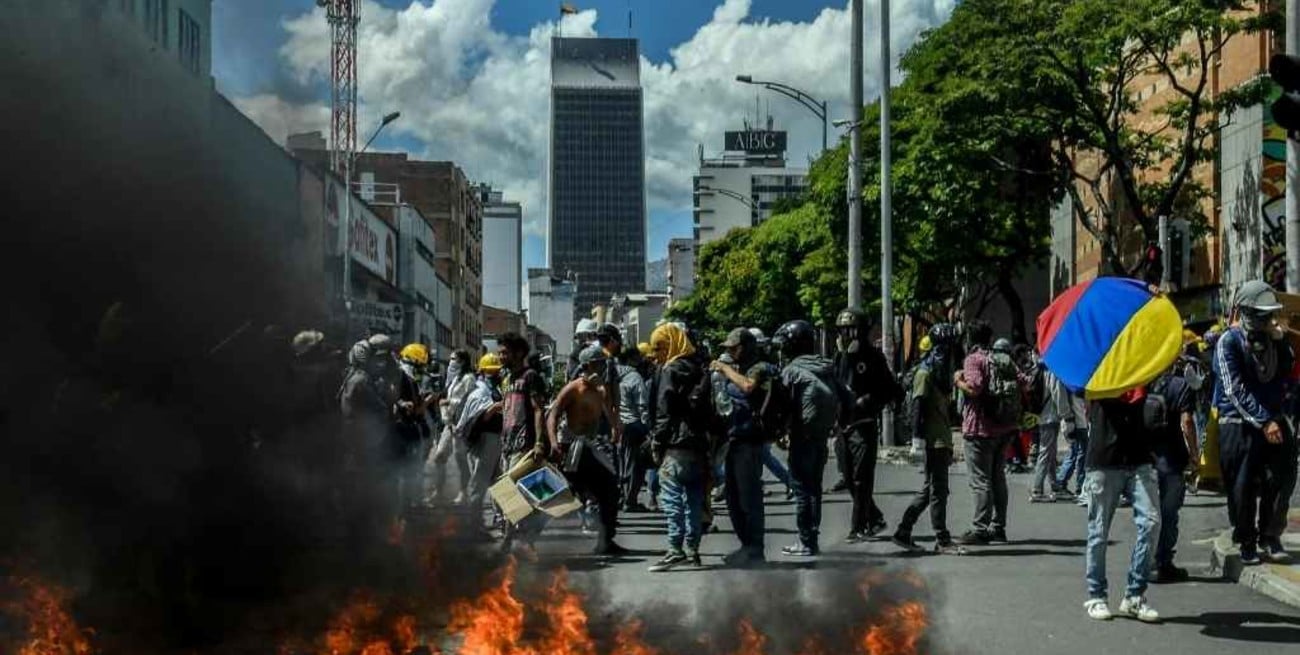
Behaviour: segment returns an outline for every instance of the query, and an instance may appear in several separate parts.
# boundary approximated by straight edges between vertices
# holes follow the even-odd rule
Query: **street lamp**
[[[822,151],[827,150],[827,104],[800,90],[782,83],[769,81],[756,81],[749,75],[737,75],[735,79],[738,82],[760,86],[771,91],[774,91],[795,100],[813,112],[822,121]]]
[[[345,187],[343,219],[339,223],[339,251],[342,257],[342,297],[345,309],[348,314],[344,319],[350,323],[350,316],[351,304],[350,297],[351,275],[350,246],[348,242],[348,233],[351,223],[351,211],[352,181],[353,171],[357,157],[365,152],[383,129],[401,116],[400,112],[391,112],[383,117],[380,124],[360,151],[355,153],[348,153],[345,162]]]
[[[752,199],[729,189],[723,189],[702,185],[697,188],[697,193],[702,192],[716,193],[737,201],[748,207],[751,211],[751,225],[756,223],[758,219],[758,206],[754,203]]]

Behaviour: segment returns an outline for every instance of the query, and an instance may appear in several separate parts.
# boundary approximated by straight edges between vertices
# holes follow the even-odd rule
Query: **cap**
[[[1234,299],[1234,306],[1264,312],[1273,312],[1281,310],[1283,307],[1272,287],[1262,280],[1254,280],[1243,283],[1238,289]]]
[[[756,341],[754,336],[747,328],[735,328],[729,332],[725,340],[721,345],[724,348],[730,348],[740,346],[752,346]]]
[[[604,351],[598,345],[592,345],[585,348],[580,352],[578,360],[580,365],[585,365],[596,362],[603,362],[607,359]]]
[[[585,318],[578,321],[575,328],[575,334],[587,334],[596,333],[598,330],[598,325],[595,320],[589,318]]]
[[[296,334],[291,343],[292,349],[295,355],[300,356],[305,354],[322,343],[325,338],[324,334],[318,331],[312,330],[306,330]]]
[[[374,352],[391,352],[394,347],[394,343],[391,337],[385,334],[375,334],[367,340]]]
[[[606,323],[597,330],[597,337],[602,338],[610,339],[621,343],[623,341],[621,333],[617,327],[610,323]]]

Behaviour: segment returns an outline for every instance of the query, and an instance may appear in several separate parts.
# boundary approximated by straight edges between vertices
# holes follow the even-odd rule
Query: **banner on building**
[[[362,201],[354,197],[349,197],[352,203],[349,228],[347,238],[352,259],[377,276],[391,285],[397,285],[397,236],[393,228],[377,215]],[[327,223],[337,225],[338,217],[345,211],[342,205],[343,185],[331,181],[326,200]]]
[[[352,300],[350,315],[354,331],[377,333],[382,333],[395,336],[400,339],[403,333],[404,320],[405,314],[403,306],[397,303],[388,303],[364,300]]]
[[[744,152],[749,154],[768,155],[779,155],[785,152],[787,143],[787,133],[783,131],[757,130],[748,130],[744,131],[725,131],[725,150],[731,152]]]

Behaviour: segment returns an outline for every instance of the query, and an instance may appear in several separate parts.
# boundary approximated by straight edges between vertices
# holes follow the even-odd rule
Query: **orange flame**
[[[659,651],[647,645],[643,640],[644,624],[637,619],[620,627],[615,636],[615,646],[610,655],[661,655]]]
[[[872,626],[865,632],[862,642],[862,651],[868,655],[918,655],[918,645],[927,626],[927,612],[920,602],[910,601],[886,609],[882,614],[882,622]]]
[[[88,655],[93,652],[89,638],[94,632],[80,628],[64,607],[68,594],[63,589],[28,579],[19,579],[11,582],[25,593],[25,598],[13,609],[28,620],[27,640],[18,648],[17,655]]]
[[[764,655],[764,650],[767,640],[766,636],[759,632],[748,619],[742,619],[739,624],[738,629],[740,636],[740,644],[738,649],[734,655]]]

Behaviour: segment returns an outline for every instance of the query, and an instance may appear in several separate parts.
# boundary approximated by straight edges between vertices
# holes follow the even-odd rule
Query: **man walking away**
[[[1057,481],[1056,474],[1058,466],[1058,440],[1063,434],[1068,440],[1074,432],[1074,403],[1070,392],[1063,382],[1050,371],[1045,369],[1041,370],[1044,399],[1038,429],[1038,447],[1030,498],[1030,503],[1054,502],[1059,499],[1065,499],[1066,495]]]
[[[1119,607],[1118,613],[1145,622],[1159,622],[1159,614],[1146,602],[1145,595],[1161,520],[1158,504],[1158,485],[1154,467],[1153,438],[1144,421],[1148,404],[1146,390],[1136,389],[1119,398],[1091,402],[1087,460],[1088,470],[1084,486],[1089,512],[1085,568],[1088,598],[1084,605],[1089,618],[1109,621],[1113,616],[1108,604],[1108,584],[1106,576],[1106,554],[1111,524],[1122,494],[1131,496],[1136,533],[1131,556],[1125,595]],[[1153,398],[1152,406],[1160,404]]]
[[[1019,429],[1022,391],[1016,366],[1009,353],[989,352],[993,329],[986,321],[976,320],[971,322],[968,331],[969,353],[954,381],[966,398],[962,411],[962,430],[965,443],[965,453],[975,505],[973,527],[959,539],[963,545],[981,545],[993,542],[1005,542],[1008,499],[1004,453],[1009,442]]]
[[[782,553],[791,557],[814,557],[820,553],[819,544],[824,472],[829,456],[828,440],[832,437],[838,419],[850,415],[853,400],[850,393],[837,379],[833,362],[815,354],[816,340],[814,328],[806,321],[796,320],[784,324],[774,335],[786,364],[779,377],[787,399],[785,404],[789,409],[789,460],[795,497],[799,542],[783,548]]]
[[[655,386],[656,394],[651,433],[651,444],[654,460],[659,468],[660,506],[666,518],[668,550],[662,559],[650,567],[651,572],[666,571],[687,563],[700,566],[699,547],[702,535],[702,516],[707,483],[708,439],[702,427],[702,417],[698,417],[699,396],[708,394],[707,383],[701,384],[705,374],[694,358],[695,349],[683,328],[676,324],[667,323],[655,329],[650,342],[654,361],[660,368]]]
[[[509,372],[509,378],[505,381],[502,407],[503,417],[502,429],[504,469],[508,470],[529,454],[537,461],[545,460],[549,453],[548,441],[545,437],[546,384],[539,372],[527,366],[530,347],[527,340],[516,333],[510,332],[498,337],[498,355],[504,369]],[[502,550],[509,553],[517,536],[522,538],[529,555],[533,554],[533,543],[547,523],[547,516],[542,512],[535,512],[515,526],[506,525]]]
[[[746,566],[765,562],[765,520],[762,477],[765,447],[773,438],[765,421],[764,410],[772,408],[777,399],[773,397],[773,380],[778,374],[774,367],[760,359],[755,336],[743,327],[731,331],[722,345],[734,367],[720,360],[711,363],[711,370],[725,376],[724,392],[730,406],[723,423],[727,443],[725,467],[726,503],[734,530],[740,542],[740,549],[727,557],[726,562],[734,566]]]
[[[1086,497],[1082,494],[1086,468],[1086,455],[1088,436],[1090,428],[1087,415],[1087,403],[1080,394],[1070,393],[1070,399],[1073,412],[1072,432],[1065,434],[1069,447],[1065,458],[1061,463],[1055,474],[1055,480],[1058,496],[1063,495],[1068,499],[1071,494],[1069,487],[1070,479],[1075,478],[1075,494],[1078,505],[1086,507]]]
[[[502,399],[499,389],[501,381],[502,364],[498,353],[487,353],[479,361],[478,370],[479,374],[474,388],[466,399],[455,431],[458,438],[468,446],[467,455],[470,473],[468,488],[467,507],[476,532],[484,532],[482,511],[487,493],[496,476],[502,450],[501,434],[503,430]]]
[[[1188,570],[1175,566],[1174,559],[1179,533],[1179,514],[1183,505],[1186,487],[1186,474],[1192,462],[1199,459],[1198,442],[1194,417],[1196,392],[1183,375],[1184,367],[1181,361],[1150,385],[1151,401],[1147,409],[1157,413],[1149,418],[1158,424],[1154,438],[1155,461],[1160,504],[1161,527],[1155,555],[1155,582],[1164,583],[1182,582],[1188,580]]]
[[[1215,403],[1218,410],[1220,461],[1234,541],[1240,544],[1242,565],[1259,565],[1261,549],[1264,557],[1277,562],[1290,560],[1280,540],[1286,525],[1290,497],[1296,485],[1297,444],[1284,412],[1285,397],[1295,356],[1275,318],[1281,306],[1273,289],[1261,281],[1244,282],[1235,295],[1234,308],[1238,321],[1218,339],[1213,366],[1216,378]]]
[[[953,541],[946,525],[946,513],[949,490],[949,471],[952,461],[952,434],[950,420],[953,414],[952,399],[953,356],[952,352],[958,332],[952,325],[940,324],[932,327],[929,333],[931,349],[912,376],[912,388],[908,391],[913,408],[911,427],[913,443],[924,442],[924,484],[906,510],[893,537],[893,542],[909,551],[919,551],[920,547],[912,540],[912,529],[921,515],[928,507],[936,541],[935,552],[941,554],[959,554],[963,552]]]
[[[859,543],[879,534],[887,527],[883,515],[874,501],[874,482],[879,443],[878,433],[880,414],[884,407],[897,404],[901,400],[903,393],[882,352],[869,343],[870,321],[865,313],[855,308],[848,308],[841,311],[836,320],[838,334],[835,367],[838,381],[851,392],[853,399],[852,410],[836,439],[843,441],[846,458],[843,467],[852,501],[850,531],[846,542]]]
[[[598,446],[596,442],[602,423],[613,426],[613,441],[617,443],[621,434],[621,425],[610,408],[608,397],[612,392],[605,387],[607,364],[604,351],[598,346],[587,346],[579,357],[579,376],[565,386],[558,395],[547,419],[547,432],[552,450],[564,461],[564,471],[575,491],[596,507],[599,523],[599,539],[594,553],[598,555],[623,555],[628,551],[615,542],[619,493],[616,466],[608,452]]]

